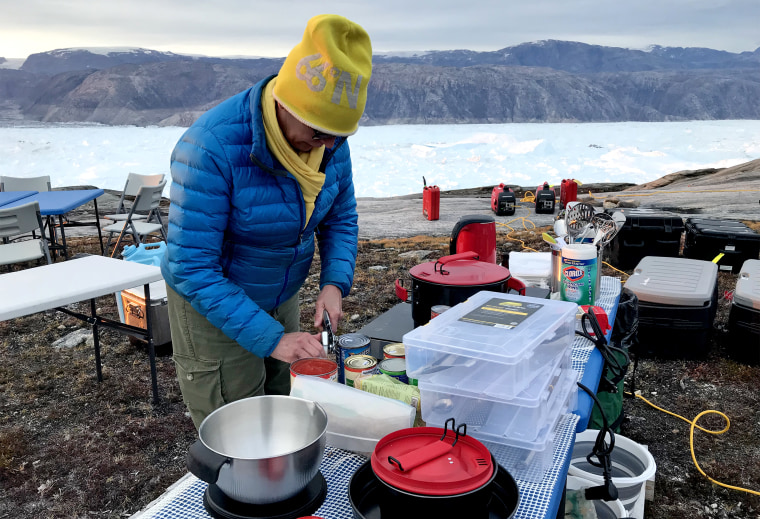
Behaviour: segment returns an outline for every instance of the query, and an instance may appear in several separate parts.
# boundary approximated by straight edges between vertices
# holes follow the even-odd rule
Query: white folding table
[[[14,272],[0,274],[0,321],[16,318],[51,309],[55,309],[85,321],[92,326],[95,352],[97,379],[102,382],[99,337],[98,330],[100,326],[113,329],[123,333],[139,336],[147,340],[152,381],[153,401],[158,403],[158,392],[152,327],[150,312],[146,310],[146,329],[141,328],[97,316],[95,298],[144,284],[145,301],[150,302],[149,283],[163,279],[159,267],[100,256],[91,255],[59,263],[40,266]],[[91,315],[80,314],[64,307],[70,304],[75,303],[90,299]]]

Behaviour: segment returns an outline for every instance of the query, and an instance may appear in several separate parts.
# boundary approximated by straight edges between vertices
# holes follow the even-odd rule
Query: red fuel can
[[[567,203],[577,201],[577,194],[578,184],[575,180],[571,179],[562,179],[560,187],[560,208],[563,209],[565,208]]]
[[[438,186],[429,186],[425,185],[423,189],[423,215],[429,220],[439,220],[440,196],[440,190]]]

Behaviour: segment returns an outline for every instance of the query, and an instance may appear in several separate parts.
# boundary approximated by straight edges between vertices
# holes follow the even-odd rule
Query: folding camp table
[[[163,279],[159,267],[100,256],[93,255],[74,259],[70,261],[40,266],[19,271],[0,274],[0,293],[14,296],[0,298],[0,321],[16,318],[47,310],[55,309],[87,322],[93,329],[97,379],[102,382],[99,336],[98,331],[101,326],[113,329],[126,334],[136,335],[147,340],[148,346],[154,403],[158,403],[158,391],[152,326],[150,312],[146,312],[146,329],[140,328],[97,316],[95,298],[140,285],[144,286],[146,300],[150,300],[149,283]],[[90,315],[80,314],[63,306],[90,299]]]
[[[564,516],[564,488],[577,431],[585,430],[593,403],[589,396],[588,402],[579,398],[578,408],[571,414],[561,415],[555,430],[555,443],[551,465],[540,482],[517,481],[520,494],[520,501],[514,519],[552,519]],[[350,519],[354,517],[348,498],[347,488],[351,477],[358,467],[366,461],[366,457],[328,445],[320,469],[328,484],[328,495],[314,516],[332,519]],[[134,515],[133,519],[154,519],[170,517],[174,519],[211,519],[203,504],[203,497],[208,484],[188,473],[145,509]],[[579,373],[582,383],[595,391],[601,375],[603,361],[598,351],[588,339],[578,336],[572,345],[572,365]],[[604,276],[601,281],[600,296],[597,304],[605,309],[612,322],[618,308],[621,289],[620,279]],[[501,453],[493,452],[495,459],[499,462]],[[411,319],[399,321],[403,324],[411,325]],[[385,330],[391,329],[380,326]]]
[[[103,255],[102,235],[100,225],[97,198],[105,193],[103,189],[88,189],[86,190],[65,190],[41,192],[6,192],[10,193],[32,193],[27,196],[6,203],[3,207],[12,207],[34,201],[39,203],[41,215],[48,217],[48,225],[50,233],[50,248],[51,252],[59,250],[63,252],[65,258],[68,259],[68,254],[64,227],[87,226],[93,226],[97,228],[101,251]],[[72,221],[64,218],[65,214],[91,201],[94,201],[95,220],[90,222],[78,221]],[[61,229],[61,243],[57,241],[57,228]],[[58,219],[58,225],[53,224],[56,215]]]
[[[33,195],[37,193],[37,191],[2,191],[0,194],[0,207],[12,204],[12,203],[25,198]]]

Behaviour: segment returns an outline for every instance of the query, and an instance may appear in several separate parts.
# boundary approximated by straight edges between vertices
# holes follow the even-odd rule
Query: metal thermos
[[[560,293],[561,271],[561,265],[562,261],[561,254],[561,249],[552,249],[551,254],[551,270],[549,282],[549,286],[551,293]]]

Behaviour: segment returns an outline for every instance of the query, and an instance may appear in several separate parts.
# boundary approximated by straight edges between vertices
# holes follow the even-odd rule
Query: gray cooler
[[[750,259],[743,262],[738,278],[729,315],[729,351],[733,357],[742,362],[749,364],[760,364],[760,260]]]
[[[675,358],[691,358],[704,356],[707,352],[708,342],[717,308],[717,283],[718,265],[708,261],[683,258],[647,256],[640,261],[624,286],[636,294],[639,301],[639,325],[638,330],[639,354]]]

